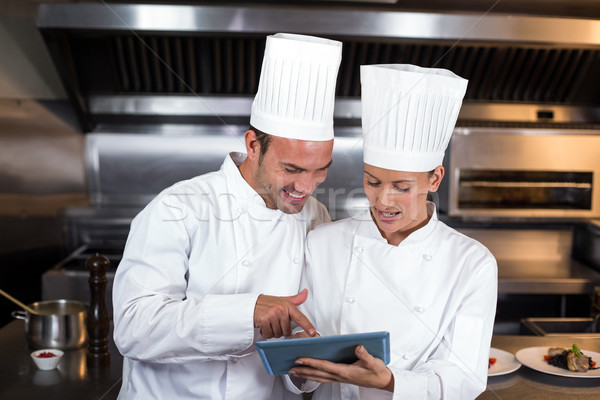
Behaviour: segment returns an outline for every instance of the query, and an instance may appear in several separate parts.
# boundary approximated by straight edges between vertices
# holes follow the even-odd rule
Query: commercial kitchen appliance
[[[117,267],[132,217],[155,195],[173,182],[217,169],[228,151],[243,150],[241,136],[247,127],[252,99],[258,82],[265,35],[281,31],[324,36],[344,42],[342,62],[336,92],[334,161],[326,181],[315,196],[327,205],[334,220],[350,216],[367,206],[362,187],[362,158],[359,65],[377,63],[408,63],[449,69],[470,80],[457,126],[444,162],[446,176],[438,194],[433,194],[442,220],[485,243],[499,260],[501,300],[513,301],[508,297],[533,294],[559,296],[558,314],[568,313],[567,296],[588,294],[600,282],[600,274],[591,268],[597,260],[577,260],[577,253],[594,254],[576,232],[600,216],[600,78],[600,20],[539,15],[427,10],[413,11],[390,6],[282,2],[248,5],[205,5],[116,4],[98,3],[43,4],[39,10],[38,25],[86,136],[90,206],[65,210],[66,258],[44,275],[43,297],[86,297],[82,261],[97,251],[111,258],[109,280]],[[573,243],[584,243],[574,254]]]

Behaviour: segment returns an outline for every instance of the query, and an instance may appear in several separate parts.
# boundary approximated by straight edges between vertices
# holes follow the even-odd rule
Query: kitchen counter
[[[111,358],[109,367],[96,369],[87,367],[85,362],[86,348],[66,352],[56,370],[46,371],[38,370],[30,357],[31,349],[26,344],[23,320],[14,320],[0,330],[0,350],[3,360],[0,364],[0,399],[45,399],[49,400],[71,398],[81,400],[113,400],[117,398],[121,384],[122,358],[110,339],[109,346]],[[555,376],[532,370],[523,365],[519,370],[507,375],[488,378],[488,389],[479,396],[478,400],[546,399],[561,400],[561,399],[596,400],[600,391],[600,379],[580,379]],[[491,346],[513,353],[522,348],[536,346],[558,346],[569,347],[574,343],[587,350],[600,352],[600,339],[584,338],[494,335]]]
[[[122,357],[117,350],[112,340],[109,340],[110,366],[103,368],[88,368],[86,364],[86,347],[74,350],[65,351],[57,369],[47,371],[39,370],[29,355],[34,349],[28,347],[25,337],[24,320],[15,320],[0,329],[0,354],[2,358],[0,365],[0,400],[6,400],[18,399],[23,400],[33,399],[58,400],[70,399],[85,400],[113,400],[117,398],[121,385]]]
[[[498,259],[498,292],[509,294],[559,294],[563,295],[574,294],[593,294],[594,287],[600,285],[600,272],[593,269],[573,259],[565,260],[559,262],[527,260],[508,260]]]
[[[503,376],[489,377],[486,391],[479,396],[476,400],[499,400],[526,399],[530,400],[545,399],[559,400],[563,399],[598,400],[600,391],[600,378],[582,379],[551,375],[533,370],[525,366],[521,366],[517,371]],[[523,336],[495,335],[492,340],[492,347],[504,350],[514,354],[522,348],[538,346],[557,347],[571,347],[575,342],[580,348],[600,353],[600,339],[594,338]]]
[[[502,228],[491,225],[487,226],[479,225],[462,226],[456,221],[445,221],[460,232],[478,241],[487,247],[497,260],[498,268],[498,294],[589,295],[593,293],[594,287],[600,284],[600,272],[577,260],[573,256],[573,229],[566,225],[559,227],[544,229],[540,228],[506,227]]]

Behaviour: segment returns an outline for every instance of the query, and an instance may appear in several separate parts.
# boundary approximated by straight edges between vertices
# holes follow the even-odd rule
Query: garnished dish
[[[507,374],[515,371],[522,365],[515,358],[514,354],[495,348],[491,348],[490,351],[488,363],[488,376],[498,376]]]
[[[591,369],[597,369],[596,365],[596,361],[582,353],[582,352],[575,343],[571,349],[560,348],[558,347],[549,348],[547,354],[543,357],[550,365],[576,372],[586,372]]]
[[[567,377],[584,378],[600,378],[600,369],[596,365],[596,361],[600,359],[600,353],[596,353],[588,350],[581,349],[576,344],[574,347],[566,348],[531,347],[520,350],[516,353],[517,360],[526,366],[532,369],[549,374]]]

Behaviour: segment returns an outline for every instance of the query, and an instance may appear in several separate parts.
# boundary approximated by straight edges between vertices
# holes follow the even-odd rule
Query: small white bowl
[[[60,350],[54,349],[41,349],[31,353],[31,357],[37,366],[40,370],[51,370],[56,368],[60,360],[64,353]],[[45,352],[51,353],[55,355],[52,357],[39,357],[40,354]]]

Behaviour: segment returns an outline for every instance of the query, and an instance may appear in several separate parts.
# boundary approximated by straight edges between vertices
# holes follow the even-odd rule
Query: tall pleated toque
[[[392,170],[418,172],[429,171],[442,164],[444,153],[454,129],[466,90],[468,81],[445,69],[427,68],[404,64],[383,64],[375,65],[361,66],[362,116],[362,125],[364,145],[364,163]]]
[[[278,33],[267,38],[259,85],[252,107],[250,124],[257,129],[270,134],[287,138],[304,140],[323,141],[333,139],[333,116],[337,75],[341,60],[342,42],[309,36]]]

